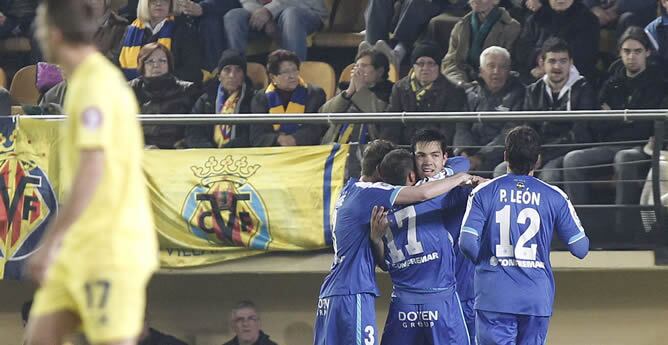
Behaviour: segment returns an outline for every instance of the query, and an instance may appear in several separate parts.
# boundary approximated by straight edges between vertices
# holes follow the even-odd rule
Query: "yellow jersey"
[[[96,52],[87,57],[75,70],[69,79],[64,108],[67,117],[64,127],[61,166],[61,180],[68,186],[72,186],[79,164],[81,150],[100,150],[104,152],[104,172],[89,205],[66,233],[58,259],[69,265],[84,265],[88,267],[113,266],[122,267],[130,266],[140,269],[156,270],[158,263],[158,246],[146,183],[142,168],[143,140],[141,128],[136,116],[139,110],[135,96],[120,71],[102,55]]]

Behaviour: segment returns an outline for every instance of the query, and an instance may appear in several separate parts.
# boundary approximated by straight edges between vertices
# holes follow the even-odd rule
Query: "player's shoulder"
[[[396,186],[392,185],[382,182],[369,182],[359,181],[354,184],[354,186],[358,189],[371,191],[378,190],[393,190],[397,188]]]
[[[488,192],[489,190],[493,190],[497,185],[503,182],[506,177],[507,179],[507,175],[502,175],[495,178],[489,180],[480,184],[471,190],[471,195],[474,195]]]
[[[548,193],[551,198],[555,198],[559,200],[569,200],[568,196],[563,190],[556,186],[550,184],[537,178],[533,178],[533,181],[534,179],[536,185],[540,187],[543,191],[543,192]]]

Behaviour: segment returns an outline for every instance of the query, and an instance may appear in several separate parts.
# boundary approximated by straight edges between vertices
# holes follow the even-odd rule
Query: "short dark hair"
[[[361,58],[368,56],[371,60],[371,63],[375,69],[383,68],[384,72],[381,78],[384,80],[387,80],[389,76],[389,61],[388,57],[384,54],[374,49],[364,50],[358,53],[355,59],[355,62]]]
[[[93,9],[87,1],[75,0],[43,0],[38,11],[44,11],[47,26],[48,25],[56,28],[62,33],[64,41],[74,44],[92,44],[93,37],[98,28],[95,18],[93,16]]]
[[[145,71],[145,65],[146,61],[150,55],[154,52],[158,50],[162,50],[165,54],[168,62],[168,73],[173,73],[174,71],[173,57],[170,51],[167,47],[160,43],[156,42],[152,42],[145,45],[140,49],[138,56],[137,68],[141,75],[144,75]]]
[[[447,148],[447,140],[445,136],[440,132],[436,130],[432,129],[420,129],[411,137],[411,149],[414,154],[416,148],[416,144],[422,142],[438,142],[440,145],[442,151],[445,155]]]
[[[545,60],[547,53],[567,52],[569,58],[572,57],[572,53],[568,43],[564,40],[560,38],[556,37],[549,37],[543,44],[541,48],[540,55]]]
[[[413,156],[407,149],[395,149],[388,153],[383,159],[378,169],[383,182],[393,185],[400,186],[405,185],[406,179],[410,172],[414,171]]]
[[[278,49],[269,54],[266,67],[268,72],[269,73],[276,76],[280,73],[280,64],[285,61],[293,62],[299,69],[300,63],[298,56],[294,52],[287,50],[282,49]]]
[[[250,300],[243,300],[239,302],[233,307],[232,311],[233,313],[241,309],[252,309],[256,311],[258,310],[255,304],[255,303]]]
[[[24,323],[27,323],[29,318],[30,311],[32,307],[33,300],[29,300],[25,302],[24,302],[21,308],[21,316]]]
[[[378,167],[385,156],[387,154],[391,151],[396,148],[394,144],[389,141],[377,139],[367,144],[364,150],[361,165],[361,171],[362,175],[370,177],[375,175],[378,171]]]
[[[514,173],[520,175],[527,175],[530,171],[534,169],[541,151],[541,147],[539,134],[532,127],[526,126],[519,126],[512,129],[506,136],[505,143],[506,159],[510,169]]]
[[[636,26],[629,26],[620,37],[617,44],[617,52],[621,51],[621,49],[624,43],[625,42],[630,39],[639,42],[646,50],[650,50],[652,47],[651,43],[647,35],[644,30],[640,27]]]

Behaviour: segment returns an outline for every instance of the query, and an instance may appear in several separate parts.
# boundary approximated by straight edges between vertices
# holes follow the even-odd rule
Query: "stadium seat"
[[[0,87],[2,87],[6,88],[6,75],[5,71],[1,68],[0,69]]]
[[[40,94],[35,85],[36,79],[36,65],[31,65],[21,68],[14,76],[10,88],[10,94],[14,104],[21,104],[36,105],[39,99]]]
[[[341,74],[339,78],[339,84],[344,82],[347,83],[350,81],[350,76],[353,66],[354,68],[354,63],[349,65],[341,72]],[[390,69],[388,75],[388,79],[393,82],[396,83],[396,82],[399,78],[398,77],[398,73],[394,65],[390,63]]]
[[[336,88],[336,77],[334,69],[328,64],[323,62],[309,61],[301,62],[300,73],[301,76],[307,84],[312,84],[321,87],[325,92],[328,100],[334,96]]]
[[[250,62],[247,65],[247,74],[249,78],[253,83],[254,87],[257,89],[261,89],[265,88],[268,84],[268,78],[266,70],[264,66],[258,63]]]

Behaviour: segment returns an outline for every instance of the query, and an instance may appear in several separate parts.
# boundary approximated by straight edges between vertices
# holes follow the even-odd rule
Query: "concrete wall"
[[[236,301],[246,298],[253,299],[261,308],[263,329],[278,343],[284,345],[305,345],[311,343],[313,322],[317,293],[324,275],[320,273],[247,274],[237,273],[217,275],[161,275],[154,277],[149,290],[150,313],[153,326],[186,340],[192,345],[219,345],[232,337],[228,325],[228,310]],[[668,270],[624,270],[588,271],[561,271],[556,273],[557,293],[554,317],[551,323],[548,345],[652,345],[668,344]],[[27,284],[14,282],[0,282],[0,344],[20,344],[21,330],[19,311],[21,302],[30,296],[30,288]],[[390,285],[386,275],[378,275],[383,296],[377,300],[378,326],[382,329],[386,315]]]

